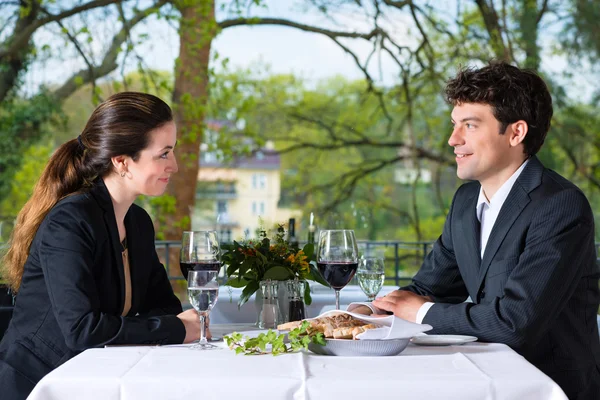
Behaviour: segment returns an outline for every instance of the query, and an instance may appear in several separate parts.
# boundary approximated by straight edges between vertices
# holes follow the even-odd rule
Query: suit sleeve
[[[526,236],[524,248],[515,267],[510,274],[506,282],[503,296],[494,298],[490,303],[475,304],[471,303],[453,304],[436,303],[425,316],[423,322],[431,325],[435,328],[431,333],[457,333],[476,336],[484,341],[505,343],[518,350],[523,348],[529,343],[535,343],[564,307],[576,288],[586,266],[595,261],[593,214],[585,196],[578,189],[569,189],[557,193],[541,202],[533,216]]]
[[[101,312],[101,306],[92,269],[97,239],[89,225],[90,218],[81,210],[74,207],[58,206],[47,216],[47,220],[40,228],[39,256],[52,308],[67,345],[72,350],[80,351],[94,347],[99,347],[109,344],[171,344],[182,343],[185,336],[185,326],[175,315],[143,318],[135,317],[122,317]]]
[[[438,302],[459,303],[467,299],[468,293],[458,267],[453,248],[451,226],[451,220],[457,197],[459,196],[460,189],[455,195],[453,200],[441,235],[434,244],[432,250],[426,257],[420,269],[413,279],[410,285],[400,288],[400,290],[407,290],[423,296],[431,296],[434,302]]]
[[[153,226],[149,216],[144,212],[151,233],[150,237],[151,239],[148,245],[151,249],[151,272],[149,285],[146,291],[146,297],[139,311],[140,316],[157,316],[173,314],[178,314],[182,312],[182,308],[181,303],[174,293],[165,268],[159,259],[154,244],[154,238],[155,234]]]

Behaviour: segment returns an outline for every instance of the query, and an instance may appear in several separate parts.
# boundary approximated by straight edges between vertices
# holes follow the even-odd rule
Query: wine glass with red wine
[[[353,277],[357,270],[358,262],[358,250],[354,232],[353,230],[322,230],[319,235],[317,255],[317,264],[319,271],[323,277],[335,291],[336,303],[336,310],[339,310],[339,291],[348,284]]]
[[[204,271],[219,272],[221,268],[220,253],[220,248],[216,231],[184,231],[183,233],[180,256],[180,268],[183,275],[187,280],[189,271]]]

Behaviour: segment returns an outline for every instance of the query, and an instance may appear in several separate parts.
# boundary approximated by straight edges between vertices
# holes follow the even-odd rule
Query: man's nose
[[[459,146],[464,144],[464,139],[461,131],[458,127],[454,127],[450,136],[448,140],[448,144],[453,147]]]

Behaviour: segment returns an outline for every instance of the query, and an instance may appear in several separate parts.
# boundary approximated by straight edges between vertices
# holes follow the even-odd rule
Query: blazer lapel
[[[478,190],[462,203],[462,207],[459,213],[460,217],[460,226],[463,228],[464,238],[459,238],[459,242],[454,246],[466,246],[466,253],[468,257],[468,261],[461,266],[461,273],[467,275],[463,278],[466,283],[473,282],[479,273],[481,260],[480,251],[480,224],[477,218],[476,211],[476,204],[479,192]]]
[[[530,201],[529,193],[534,189],[541,184],[541,177],[543,170],[543,166],[535,156],[533,156],[513,186],[501,209],[490,234],[483,257],[479,274],[478,288],[480,288],[491,263],[494,257],[505,238],[509,230],[526,206]]]
[[[123,310],[125,295],[125,282],[124,269],[122,255],[122,246],[119,239],[118,227],[117,227],[115,214],[110,195],[102,179],[100,177],[95,183],[90,192],[92,194],[104,211],[104,220],[109,236],[113,257],[114,265],[117,269],[116,273],[119,278],[121,299],[119,312],[120,314]]]
[[[130,273],[132,297],[131,304],[131,311],[137,311],[141,302],[140,294],[142,294],[139,290],[135,290],[139,287],[135,282],[142,282],[142,270],[139,261],[142,260],[142,256],[140,244],[136,241],[140,238],[139,227],[135,219],[134,213],[132,212],[130,208],[125,218],[125,226],[127,234],[127,245],[128,249]]]

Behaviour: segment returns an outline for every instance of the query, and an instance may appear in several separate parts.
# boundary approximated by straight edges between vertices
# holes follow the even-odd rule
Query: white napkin
[[[432,329],[432,326],[425,324],[418,324],[407,321],[392,315],[383,317],[374,317],[361,314],[353,313],[349,311],[333,310],[321,314],[316,318],[343,314],[347,314],[359,320],[383,326],[381,328],[371,329],[357,335],[357,339],[366,340],[380,340],[403,339],[411,338],[418,334]],[[353,303],[348,306],[348,310],[355,309],[361,303]]]

